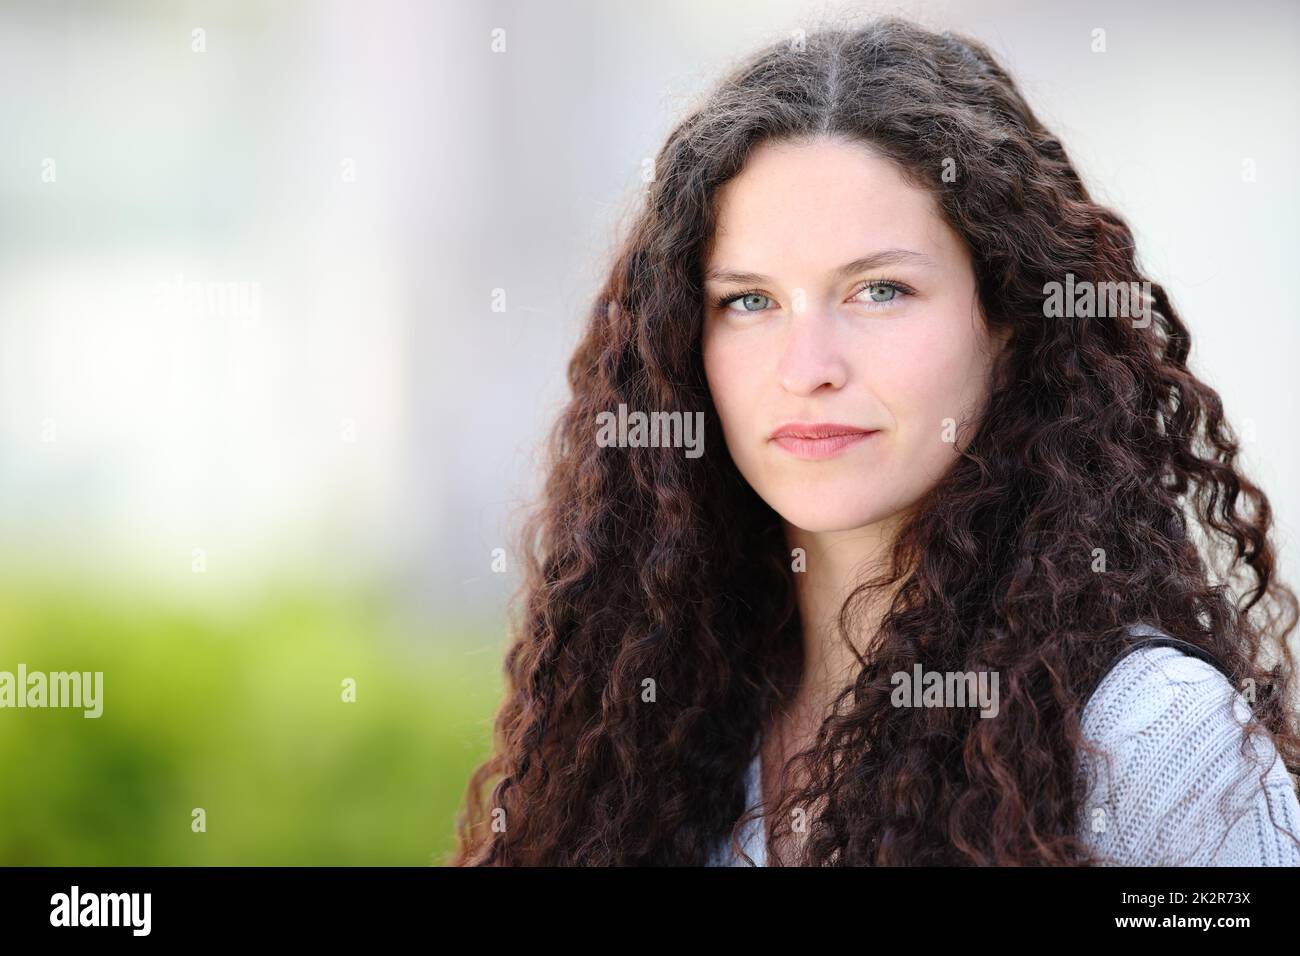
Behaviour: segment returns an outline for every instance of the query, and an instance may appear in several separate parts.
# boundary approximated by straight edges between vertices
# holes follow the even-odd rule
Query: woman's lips
[[[858,444],[877,434],[879,430],[866,430],[850,426],[828,425],[792,425],[783,427],[774,432],[771,440],[785,451],[796,457],[807,460],[820,460],[833,457],[850,447]]]

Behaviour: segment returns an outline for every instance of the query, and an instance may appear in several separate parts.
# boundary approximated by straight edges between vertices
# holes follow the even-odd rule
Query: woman
[[[1066,155],[983,45],[892,18],[766,48],[736,70],[667,139],[641,214],[614,263],[568,371],[573,395],[551,438],[545,500],[524,532],[528,569],[494,754],[471,779],[457,865],[758,863],[808,865],[1300,862],[1300,807],[1286,767],[1300,764],[1288,635],[1296,625],[1296,596],[1276,579],[1268,499],[1236,466],[1237,445],[1216,393],[1188,370],[1189,332],[1164,288],[1137,270],[1133,235],[1119,216],[1093,202]],[[703,449],[684,454],[681,424],[703,421]],[[1168,640],[1134,649],[1143,634]]]

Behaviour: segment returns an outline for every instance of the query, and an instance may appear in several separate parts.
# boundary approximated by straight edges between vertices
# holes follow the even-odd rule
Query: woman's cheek
[[[706,374],[712,397],[723,427],[724,439],[733,458],[744,458],[747,452],[746,437],[757,426],[750,420],[756,409],[755,396],[749,393],[753,390],[753,376],[747,372],[746,355],[742,350],[720,348],[725,343],[717,343],[715,350],[706,357]]]
[[[965,414],[971,397],[971,365],[965,343],[949,334],[935,333],[926,328],[907,341],[897,340],[892,344],[895,361],[877,365],[872,374],[872,387],[890,419],[887,424],[895,430],[898,477],[906,486],[921,486],[938,479],[946,469],[956,453],[953,431]]]

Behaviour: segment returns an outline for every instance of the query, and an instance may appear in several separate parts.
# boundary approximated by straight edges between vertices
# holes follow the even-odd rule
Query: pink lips
[[[792,423],[779,428],[770,436],[773,442],[796,457],[808,460],[820,460],[833,457],[844,450],[869,438],[879,431],[832,423]]]

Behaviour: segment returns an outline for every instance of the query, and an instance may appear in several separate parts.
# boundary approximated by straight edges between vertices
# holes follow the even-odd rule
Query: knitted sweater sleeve
[[[1099,756],[1079,751],[1080,786],[1086,795],[1080,811],[1080,835],[1109,865],[1300,866],[1300,809],[1294,784],[1266,730],[1259,728],[1248,738],[1242,730],[1251,713],[1245,699],[1214,666],[1168,645],[1140,648],[1119,661],[1088,701],[1082,719],[1083,736],[1104,752]]]

